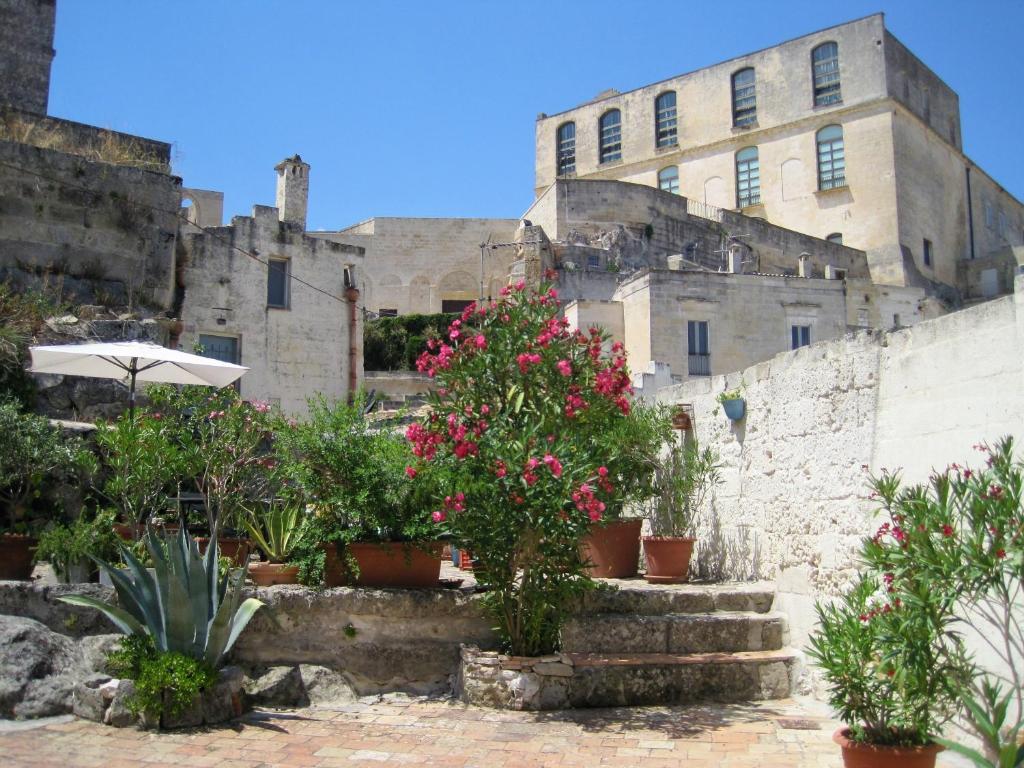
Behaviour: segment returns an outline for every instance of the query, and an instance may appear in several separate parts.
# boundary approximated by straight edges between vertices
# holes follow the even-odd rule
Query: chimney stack
[[[306,225],[308,194],[308,182],[310,166],[302,160],[300,155],[297,154],[284,160],[274,167],[277,172],[276,205],[281,221],[298,225],[304,230]]]

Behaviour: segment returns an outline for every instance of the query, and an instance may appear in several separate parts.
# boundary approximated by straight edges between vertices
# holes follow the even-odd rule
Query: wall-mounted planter
[[[672,427],[677,430],[689,431],[692,427],[692,421],[690,416],[686,409],[689,406],[681,405],[675,408],[672,413]]]
[[[736,399],[728,399],[721,402],[726,415],[731,421],[738,421],[743,419],[745,415],[745,399],[740,398]]]

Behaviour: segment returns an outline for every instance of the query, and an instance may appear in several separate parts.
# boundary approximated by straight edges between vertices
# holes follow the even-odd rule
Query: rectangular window
[[[814,98],[815,106],[827,106],[841,101],[839,62],[837,43],[830,42],[818,46],[812,53],[813,64]]]
[[[475,302],[471,300],[442,299],[442,313],[461,313],[466,307]]]
[[[692,376],[711,376],[710,363],[709,340],[709,323],[705,321],[688,321],[688,373]]]
[[[923,261],[924,265],[929,267],[932,266],[932,242],[927,239],[923,239]]]
[[[593,268],[600,267],[600,256],[597,254],[587,254],[587,266]]]
[[[677,142],[677,127],[676,94],[673,90],[658,96],[655,102],[656,116],[656,147],[676,146]]]
[[[791,325],[791,348],[795,350],[801,347],[810,345],[810,335],[811,327],[808,325]]]
[[[621,113],[617,110],[610,110],[601,117],[599,122],[600,142],[600,162],[603,163],[621,160]]]
[[[235,364],[240,364],[238,349],[238,339],[234,337],[206,334],[200,334],[199,339],[200,350],[199,354],[204,357]]]
[[[760,204],[760,188],[759,161],[757,149],[752,147],[737,152],[736,159],[737,207],[741,208]]]
[[[288,308],[289,304],[288,276],[289,272],[289,259],[268,259],[267,306],[277,308]]]
[[[735,73],[732,78],[733,94],[733,126],[738,127],[747,127],[756,124],[756,93],[755,72],[754,68],[747,68]]]
[[[559,127],[557,133],[557,169],[559,175],[575,173],[575,148],[576,130],[574,122],[568,122]]]
[[[869,312],[867,308],[858,308],[858,318],[857,322],[859,327],[865,328],[869,326]]]
[[[380,308],[378,311],[378,317],[398,317],[398,310],[394,308]]]

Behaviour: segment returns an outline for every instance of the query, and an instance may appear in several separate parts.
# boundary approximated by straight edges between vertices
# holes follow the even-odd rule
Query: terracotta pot
[[[589,560],[592,564],[587,572],[591,577],[602,578],[622,578],[635,577],[638,572],[640,545],[640,534],[643,522],[640,518],[616,521],[603,525],[593,525],[581,544],[581,554],[584,560]]]
[[[33,555],[38,543],[34,537],[14,534],[2,534],[0,538],[0,580],[27,580],[31,578],[33,567]]]
[[[279,584],[298,584],[298,566],[291,566],[283,563],[251,562],[248,566],[248,575],[257,586],[271,586]]]
[[[696,540],[692,538],[678,537],[643,537],[643,543],[647,566],[645,580],[654,583],[681,583],[687,580],[692,551]]]
[[[117,523],[112,527],[116,534],[125,541],[132,542],[139,540],[145,530],[145,526],[137,523]]]
[[[934,768],[937,756],[944,748],[934,744],[918,747],[897,747],[874,745],[850,741],[850,730],[845,728],[837,731],[833,736],[833,741],[840,745],[845,768]]]
[[[352,543],[346,547],[356,561],[360,573],[352,586],[383,587],[437,587],[440,574],[442,542],[434,542],[424,545],[383,544],[375,543]],[[335,545],[329,544],[324,547],[326,555],[325,568],[325,583],[327,587],[349,585],[349,575]]]
[[[459,550],[459,560],[458,567],[462,570],[472,571],[474,567],[473,564],[473,558],[471,553],[465,550]]]
[[[233,565],[237,567],[244,567],[248,562],[250,551],[250,543],[247,539],[218,537],[218,547],[220,556],[230,558]],[[209,537],[197,537],[196,541],[199,547],[201,553],[205,553],[207,545],[209,541]]]

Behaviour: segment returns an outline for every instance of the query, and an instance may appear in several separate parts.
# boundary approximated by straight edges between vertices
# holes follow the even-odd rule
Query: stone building
[[[1024,257],[1024,206],[963,154],[958,95],[885,29],[883,14],[876,14],[625,93],[609,91],[580,106],[554,115],[540,114],[536,124],[536,193],[540,196],[559,178],[622,180],[660,188],[715,207],[740,211],[786,228],[850,245],[866,252],[873,281],[891,285],[946,286],[957,289],[962,298],[987,297],[1011,291],[1013,267]]]
[[[357,280],[364,260],[364,248],[309,236],[305,231],[309,167],[297,154],[277,164],[277,207],[254,205],[251,217],[234,216],[229,226],[220,226],[221,195],[206,190],[184,190],[191,203],[179,242],[183,297],[179,311],[183,329],[178,342],[186,350],[198,345],[206,355],[248,366],[250,370],[239,382],[240,393],[246,398],[270,400],[290,413],[304,412],[307,398],[321,394],[330,400],[343,399],[360,387],[362,376],[362,312]]]

